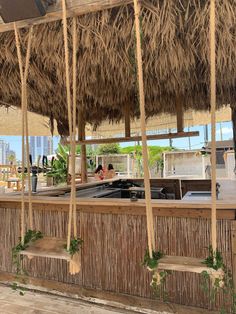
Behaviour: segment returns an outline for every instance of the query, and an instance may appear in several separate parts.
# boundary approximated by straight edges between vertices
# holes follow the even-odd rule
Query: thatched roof
[[[20,124],[21,118],[21,110],[17,108],[13,107],[8,108],[0,107],[0,136],[18,136],[22,134],[21,123]],[[54,127],[52,130],[49,124],[48,118],[28,111],[28,118],[29,122],[28,124],[29,132],[29,136],[43,136],[58,135],[57,126],[55,121],[54,123]]]
[[[162,112],[175,113],[176,102],[180,101],[185,109],[204,110],[209,109],[209,40],[208,36],[209,22],[209,1],[203,0],[144,0],[142,12],[142,33],[146,108],[147,116],[157,115]],[[134,15],[132,5],[121,7],[78,17],[78,108],[82,105],[86,121],[95,125],[100,124],[102,120],[112,120],[117,121],[122,119],[125,106],[130,105],[133,118],[139,115],[136,78],[134,24]],[[65,86],[64,45],[61,21],[51,23],[35,26],[29,77],[29,106],[31,111],[45,115],[59,122],[58,129],[60,133],[67,133],[67,112]],[[219,106],[226,103],[236,105],[236,36],[236,0],[219,1],[217,3],[217,101]],[[0,34],[1,45],[0,54],[1,71],[0,76],[0,101],[16,106],[20,106],[20,80],[14,35],[13,31]],[[22,42],[26,42],[28,30],[21,30]]]

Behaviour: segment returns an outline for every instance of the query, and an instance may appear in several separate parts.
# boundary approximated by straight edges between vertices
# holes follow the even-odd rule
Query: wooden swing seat
[[[177,271],[184,272],[201,273],[204,271],[209,271],[210,270],[216,273],[218,271],[215,271],[203,264],[204,259],[197,258],[178,256],[165,256],[159,260],[158,269],[162,270]]]
[[[64,239],[53,237],[44,237],[44,238],[36,240],[35,242],[30,243],[30,245],[24,250],[22,250],[20,254],[26,256],[30,258],[35,257],[44,257],[51,258],[60,259],[68,261],[71,261],[71,257],[69,253],[66,251],[65,247],[66,243],[66,239]]]

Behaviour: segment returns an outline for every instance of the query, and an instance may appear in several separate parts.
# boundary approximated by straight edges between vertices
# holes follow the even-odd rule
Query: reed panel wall
[[[35,258],[24,262],[29,275],[38,278],[46,279],[102,290],[150,298],[154,297],[150,286],[151,274],[141,265],[144,253],[147,246],[146,225],[146,218],[142,215],[99,213],[94,212],[77,212],[77,224],[84,242],[84,246],[82,250],[82,269],[79,275],[73,276],[69,275],[67,262],[45,258]],[[157,245],[165,254],[205,258],[208,253],[208,247],[210,243],[210,219],[200,218],[155,217],[155,228]],[[187,305],[209,308],[215,308],[200,288],[200,275],[188,273],[175,273],[170,275],[167,280],[166,287],[169,297],[169,301]],[[1,223],[0,234],[0,270],[6,272],[14,272],[11,260],[11,249],[19,240],[20,228],[20,210],[16,208],[0,208],[0,219]],[[56,211],[49,206],[47,210],[35,210],[35,223],[36,229],[41,230],[46,236],[66,237],[68,213],[62,210]],[[231,230],[234,221],[220,219],[218,223],[218,246],[223,254],[225,261],[230,269],[232,268]],[[217,306],[223,301],[217,300]]]

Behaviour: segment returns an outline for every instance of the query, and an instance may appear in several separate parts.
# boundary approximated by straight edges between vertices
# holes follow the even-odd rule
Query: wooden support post
[[[86,144],[81,144],[81,183],[87,183],[88,179],[87,174],[87,159],[86,148]],[[85,125],[82,113],[80,112],[79,111],[78,122],[78,137],[79,141],[84,141],[86,136],[85,135]]]
[[[234,287],[236,287],[236,221],[232,221],[231,230],[231,236],[232,252],[232,271]]]
[[[232,113],[232,117],[233,133],[233,139],[234,147],[235,161],[235,165],[234,172],[236,175],[236,109],[235,107],[231,107]]]
[[[126,104],[124,113],[125,117],[125,137],[130,137],[131,135],[131,125],[130,121],[131,123],[130,118],[130,105],[127,105]]]
[[[83,124],[83,120],[81,110],[79,110],[78,117],[78,142],[80,142],[84,140],[84,136],[82,135],[84,135],[83,128],[84,127]]]
[[[177,125],[177,132],[183,132],[184,124],[184,116],[183,107],[181,102],[179,98],[178,97],[176,104],[176,109]]]
[[[87,158],[86,149],[86,145],[82,144],[84,145],[81,145],[81,182],[83,183],[87,183],[88,179],[87,172]]]

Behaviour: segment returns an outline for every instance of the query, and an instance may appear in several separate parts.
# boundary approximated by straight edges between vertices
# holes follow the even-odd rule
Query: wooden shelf
[[[95,139],[91,139],[76,141],[76,144],[82,145],[84,144],[88,145],[97,144],[116,143],[126,142],[130,142],[141,141],[143,137],[139,136],[132,136],[130,137],[119,137],[107,138]],[[146,135],[148,141],[151,140],[160,140],[164,139],[177,138],[190,137],[199,136],[199,132],[197,131],[192,131],[190,132],[179,132],[162,134]],[[70,144],[70,141],[66,141],[67,144]]]
[[[186,272],[201,273],[204,271],[208,271],[212,269],[203,264],[203,259],[187,257],[177,256],[164,256],[166,257],[161,258],[158,265],[158,269],[163,270],[177,271]]]
[[[96,12],[123,5],[128,5],[126,4],[132,3],[132,0],[106,0],[102,1],[92,0],[70,0],[67,4],[67,17],[72,17],[87,14],[92,12]],[[47,14],[43,16],[38,17],[19,21],[16,22],[18,28],[24,28],[29,27],[33,25],[37,25],[54,21],[61,20],[62,16],[61,1],[56,1],[55,4],[49,6],[47,10]],[[0,33],[14,30],[14,23],[4,23],[0,18]]]
[[[53,237],[45,237],[43,238],[38,240],[30,244],[28,248],[24,250],[19,254],[27,256],[30,258],[35,257],[45,257],[50,258],[61,259],[69,261],[71,260],[70,254],[66,251],[65,247],[66,243],[66,239],[62,239]]]

